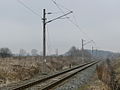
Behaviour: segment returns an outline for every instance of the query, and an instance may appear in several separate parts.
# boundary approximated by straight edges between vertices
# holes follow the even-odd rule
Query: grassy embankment
[[[111,62],[108,60],[107,61],[102,63],[101,65],[97,66],[96,72],[91,79],[89,83],[81,87],[79,90],[120,90],[120,59],[116,59],[118,60],[115,60]]]
[[[65,57],[47,57],[47,62],[45,63],[43,63],[43,59],[40,57],[13,57],[9,58],[0,58],[0,84],[1,86],[6,85],[13,83],[17,83],[18,82],[30,79],[34,77],[39,74],[41,76],[43,76],[43,72],[47,72],[45,73],[48,74],[56,72],[64,69],[69,68],[69,66],[74,65],[80,64],[81,62],[82,61],[75,59],[77,58]]]

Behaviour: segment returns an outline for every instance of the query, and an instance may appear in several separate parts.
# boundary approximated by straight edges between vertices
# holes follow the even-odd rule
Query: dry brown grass
[[[108,90],[106,85],[101,81],[98,79],[97,74],[96,72],[90,80],[90,82],[88,82],[88,84],[82,86],[79,90]]]
[[[18,81],[29,79],[39,72],[40,72],[38,68],[38,61],[32,60],[33,61],[29,60],[25,59],[26,60],[21,60],[12,58],[8,58],[2,59],[1,57],[0,62],[0,81],[1,85],[4,84],[8,84],[14,82],[20,82]]]
[[[35,75],[40,74],[42,75],[42,72],[46,71],[45,72],[49,73],[62,70],[68,68],[69,68],[70,65],[74,65],[79,64],[80,60],[78,61],[74,60],[73,58],[67,57],[47,57],[47,61],[44,65],[43,60],[41,57],[13,57],[11,58],[0,58],[0,85],[3,86],[1,85],[6,85],[11,83],[15,83],[21,81],[33,78]],[[43,65],[45,66],[44,70],[43,69]]]
[[[115,72],[112,65],[111,64],[108,58],[107,61],[98,66],[97,67],[97,71],[98,79],[102,81],[106,86],[107,84],[107,90],[119,90],[120,89],[118,84]]]
[[[97,66],[96,65],[96,69],[97,73],[96,71],[95,75],[93,75],[93,79],[92,77],[90,81],[87,85],[84,85],[83,88],[82,86],[80,90],[120,90],[120,58],[119,60],[110,62],[109,61],[105,62],[104,62],[101,64]]]

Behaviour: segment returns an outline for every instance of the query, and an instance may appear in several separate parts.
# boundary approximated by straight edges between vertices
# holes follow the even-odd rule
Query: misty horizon
[[[80,49],[81,47],[81,39],[85,39],[87,43],[87,41],[94,40],[96,44],[91,43],[85,46],[85,49],[91,49],[92,45],[95,49],[108,51],[119,52],[120,52],[119,44],[118,40],[120,37],[119,32],[120,34],[120,29],[119,25],[120,21],[120,14],[119,10],[120,6],[119,5],[120,1],[118,0],[115,1],[111,0],[105,0],[98,1],[94,0],[90,1],[88,0],[84,1],[80,0],[74,1],[73,0],[69,1],[70,0],[62,1],[56,0],[57,3],[65,7],[61,7],[64,12],[68,12],[69,11],[64,8],[67,8],[75,13],[68,15],[73,22],[77,22],[80,28],[81,29],[79,29],[68,20],[67,19],[63,19],[57,20],[47,25],[47,54],[54,54],[56,49],[58,49],[60,54],[61,54],[67,51],[73,46],[75,46]],[[61,15],[63,15],[57,7],[50,1],[52,0],[38,1],[29,1],[21,0],[24,4],[31,8],[33,11],[37,12],[40,16],[35,15],[30,11],[27,9],[16,0],[10,0],[12,1],[5,0],[1,0],[0,3],[0,12],[1,10],[0,19],[0,48],[5,47],[6,47],[10,48],[12,52],[17,53],[21,49],[25,49],[28,53],[32,49],[36,49],[40,52],[42,52],[42,47],[43,43],[42,38],[42,16],[43,8],[45,8],[47,12],[51,12],[54,14],[48,15],[47,16],[48,20],[50,20]]]

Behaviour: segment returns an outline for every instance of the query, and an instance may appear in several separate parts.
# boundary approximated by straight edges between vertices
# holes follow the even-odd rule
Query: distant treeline
[[[13,55],[10,49],[8,48],[0,48],[0,57],[5,58],[5,57],[9,57],[13,56]]]
[[[68,51],[68,52],[65,53],[64,56],[80,56],[81,57],[83,52],[84,54],[84,57],[93,57],[101,59],[105,59],[109,58],[110,59],[114,59],[120,57],[120,53],[116,53],[109,51],[100,50],[96,50],[94,49],[93,51],[88,49],[84,49],[84,51],[82,52],[82,50],[77,48],[75,46],[71,47]]]
[[[85,57],[91,58],[92,57],[91,52],[90,54],[87,50],[83,50],[83,51],[79,49],[74,46],[70,48],[69,51],[64,54],[64,56],[77,56],[82,57],[82,53],[84,54],[84,58]]]
[[[13,54],[11,50],[8,48],[0,48],[0,57],[3,58],[15,56],[36,56],[41,55],[37,53],[39,52],[35,49],[32,49],[31,52],[31,54],[27,53],[26,50],[22,49],[20,49],[19,54]]]

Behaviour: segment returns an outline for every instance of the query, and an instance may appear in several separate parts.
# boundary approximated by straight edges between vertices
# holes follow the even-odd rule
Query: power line
[[[67,18],[71,23],[75,26],[83,33],[87,36],[87,34],[81,30],[81,29],[78,24],[73,22],[71,19]],[[58,3],[57,3],[53,0],[51,0],[57,7],[64,15],[65,13],[64,12],[60,7]],[[71,11],[68,9],[67,9],[67,10]],[[75,17],[74,18],[76,21]]]
[[[82,31],[82,33],[84,33],[88,38],[88,35],[84,32],[82,30],[79,25],[78,26],[77,20],[73,12],[73,18],[75,22],[76,23],[73,23],[78,29]]]
[[[67,8],[60,4],[58,5],[59,4],[55,2],[57,1],[52,0],[53,3],[59,6],[60,6],[65,9],[69,11],[71,11],[71,10]]]
[[[34,14],[40,17],[40,14],[39,14],[32,9],[23,2],[21,0],[17,0],[18,2],[19,3],[24,6],[24,7],[30,11]]]
[[[73,15],[74,20],[73,22],[70,18],[66,18],[75,26],[77,27],[75,28],[77,28],[84,34],[89,38],[92,39],[87,35],[88,34],[84,32],[80,27],[77,22],[77,20],[74,15],[74,12]],[[52,0],[51,0],[62,13],[64,14],[64,11],[59,7],[61,6],[67,10],[70,11],[72,11],[66,8],[62,5],[58,4],[56,1]],[[75,21],[75,22],[74,23],[74,21]],[[95,44],[95,41],[94,42]]]

